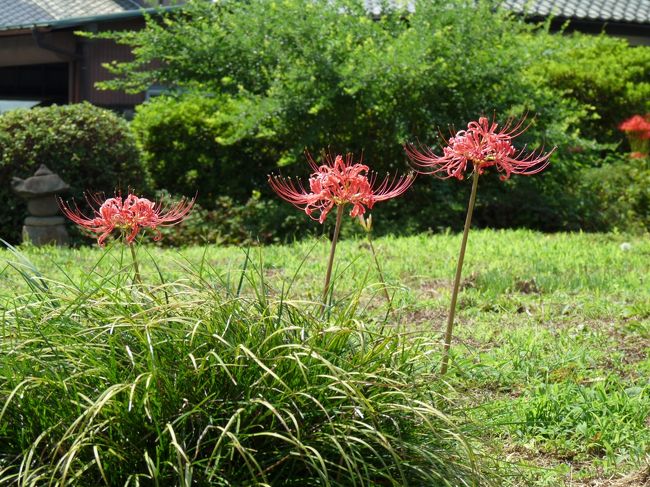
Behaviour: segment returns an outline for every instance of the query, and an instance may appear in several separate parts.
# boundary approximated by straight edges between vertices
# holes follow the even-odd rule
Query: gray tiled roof
[[[44,24],[60,20],[118,13],[137,10],[147,5],[146,0],[0,0],[0,30],[23,27],[29,27],[35,24]],[[650,0],[502,0],[502,5],[513,12],[539,16],[555,15],[564,18],[616,22],[625,22],[650,24]],[[365,0],[369,12],[381,11],[381,0]],[[409,10],[413,8],[410,0],[388,0],[389,4],[406,6]]]
[[[66,19],[119,13],[136,10],[142,8],[142,2],[137,0],[0,0],[0,30],[23,27]]]
[[[524,13],[536,16],[545,16],[552,15],[570,19],[617,22],[626,22],[650,24],[650,0],[503,0],[502,5],[509,10],[519,13]]]

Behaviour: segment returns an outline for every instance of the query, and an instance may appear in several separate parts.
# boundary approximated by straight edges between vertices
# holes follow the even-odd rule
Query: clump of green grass
[[[585,458],[587,454],[602,457],[604,463],[613,465],[629,459],[642,460],[650,448],[650,432],[645,425],[650,413],[650,388],[642,383],[636,386],[625,387],[618,379],[610,378],[590,384],[547,384],[541,385],[519,400],[514,408],[514,434],[520,438],[532,439],[548,450],[559,452],[563,456],[571,458],[575,456]]]
[[[112,273],[89,268],[84,275],[57,281],[47,280],[25,259],[13,265],[29,286],[24,294],[5,294],[2,305],[2,339],[0,343],[0,484],[5,485],[306,485],[483,485],[486,481],[475,453],[454,419],[443,412],[452,410],[442,384],[432,379],[431,343],[424,339],[403,336],[389,327],[368,327],[354,317],[354,300],[331,310],[327,319],[321,318],[317,304],[293,301],[286,293],[271,293],[261,269],[244,269],[233,275],[222,275],[202,261],[194,267],[185,262],[185,277],[169,282],[159,272],[160,283],[154,286],[133,285],[127,268],[114,259]]]

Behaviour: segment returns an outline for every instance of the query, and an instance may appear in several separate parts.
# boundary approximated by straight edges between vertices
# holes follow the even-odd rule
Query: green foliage
[[[174,193],[188,193],[194,184],[199,187],[199,203],[210,209],[218,195],[227,195],[242,203],[255,189],[268,197],[264,176],[279,165],[286,174],[305,175],[307,168],[302,154],[305,148],[314,153],[327,148],[334,152],[354,151],[378,172],[407,170],[402,142],[419,137],[423,142],[436,144],[439,127],[461,126],[481,114],[497,114],[500,120],[528,112],[540,114],[522,143],[564,145],[573,140],[573,130],[581,114],[573,101],[558,99],[556,92],[533,79],[526,71],[536,52],[520,39],[530,35],[530,27],[490,8],[487,3],[457,2],[449,9],[446,1],[418,2],[413,13],[387,7],[381,19],[370,18],[362,1],[311,2],[304,0],[224,2],[192,1],[183,9],[159,19],[150,19],[142,32],[104,34],[134,47],[135,61],[111,65],[118,79],[104,83],[103,87],[139,90],[154,82],[180,88],[175,96],[156,100],[138,110],[134,124],[149,165],[159,174],[159,187]],[[401,210],[386,209],[387,229],[423,229],[450,226],[456,223],[466,197],[463,186],[456,184],[442,185],[430,181],[419,184]],[[440,209],[423,219],[422,208]],[[155,60],[160,61],[152,71],[142,71]]]
[[[627,157],[605,163],[600,167],[585,171],[581,192],[584,196],[584,200],[592,205],[589,214],[590,218],[584,221],[583,228],[588,229],[601,228],[605,226],[609,226],[630,232],[643,233],[650,231],[650,163],[647,159],[631,159]]]
[[[131,125],[142,152],[143,159],[151,174],[155,174],[155,185],[160,189],[167,189],[177,194],[192,195],[197,193],[200,202],[207,208],[214,208],[218,196],[227,196],[243,202],[255,189],[266,186],[267,175],[274,167],[257,155],[265,151],[261,143],[253,140],[234,148],[224,143],[224,111],[227,97],[207,97],[190,94],[179,98],[162,96],[138,107],[136,116]]]
[[[150,18],[144,31],[100,34],[133,47],[136,60],[109,65],[116,77],[101,86],[139,91],[156,82],[170,87],[170,94],[139,108],[134,124],[148,166],[156,173],[158,188],[188,195],[199,189],[199,204],[211,211],[220,196],[230,196],[236,204],[243,204],[253,191],[260,191],[262,201],[273,197],[265,182],[266,175],[280,166],[285,174],[306,175],[303,150],[364,153],[364,160],[378,172],[407,170],[402,143],[419,138],[424,144],[437,145],[449,126],[461,127],[484,113],[502,122],[508,117],[529,114],[534,123],[517,143],[558,148],[546,172],[533,178],[515,177],[505,185],[492,176],[482,178],[475,222],[479,225],[501,227],[526,227],[552,231],[585,228],[599,230],[626,226],[621,217],[593,219],[591,197],[578,191],[587,171],[602,164],[602,157],[624,138],[616,127],[624,116],[650,110],[650,48],[630,48],[624,40],[599,36],[552,34],[493,8],[491,2],[435,0],[415,2],[413,11],[384,5],[381,17],[369,15],[362,0],[314,2],[307,0],[253,0],[248,2],[192,0],[181,10]],[[457,181],[441,182],[429,179],[418,182],[405,198],[378,207],[377,232],[409,232],[461,226],[468,189]],[[277,236],[281,241],[299,232],[295,230]],[[607,195],[608,200],[626,197],[620,192]]]
[[[7,183],[0,186],[0,198],[4,202],[0,215],[0,237],[11,242],[18,242],[26,208],[24,202],[12,192],[8,183],[11,177],[31,177],[40,164],[45,164],[71,186],[71,195],[81,200],[84,191],[113,193],[115,189],[126,190],[130,188],[140,190],[147,186],[147,172],[140,162],[135,140],[125,121],[109,111],[85,103],[76,105],[58,106],[11,111],[0,116],[0,180]]]
[[[196,205],[186,220],[180,225],[161,229],[164,238],[160,241],[161,245],[179,246],[212,243],[223,245],[253,245],[278,243],[282,240],[294,240],[316,232],[320,226],[304,214],[276,199],[262,199],[259,192],[253,192],[252,196],[243,204],[239,204],[227,195],[217,198],[211,211]]]
[[[580,131],[585,137],[602,141],[621,141],[624,135],[617,129],[618,124],[633,114],[650,112],[650,48],[643,46],[631,48],[625,40],[604,35],[597,36],[576,33],[562,36],[546,35],[536,37],[530,41],[538,51],[539,61],[531,64],[530,74],[541,83],[554,89],[564,98],[576,101],[587,112],[579,127]]]
[[[432,344],[426,339],[414,339],[391,328],[366,325],[355,318],[356,302],[333,309],[325,321],[309,306],[269,287],[263,267],[257,268],[247,254],[243,267],[224,274],[205,259],[183,262],[182,280],[164,281],[168,266],[158,266],[161,285],[133,286],[118,249],[103,254],[79,277],[45,283],[20,253],[10,258],[33,290],[28,294],[13,293],[5,299],[0,352],[0,483],[68,485],[121,485],[142,482],[154,485],[421,485],[440,486],[489,484],[475,453],[455,421],[443,412],[452,408],[440,392],[447,389],[441,381],[432,381],[429,355]],[[104,272],[111,262],[118,270]]]
[[[626,455],[642,459],[650,447],[650,434],[645,427],[647,418],[650,413],[650,389],[644,385],[628,387],[614,379],[597,382],[593,385],[563,384],[545,384],[531,391],[530,397],[523,398],[519,405],[522,422],[515,427],[517,435],[539,440],[550,448],[555,448],[566,454],[574,455],[587,453],[605,456],[615,465],[618,456]]]

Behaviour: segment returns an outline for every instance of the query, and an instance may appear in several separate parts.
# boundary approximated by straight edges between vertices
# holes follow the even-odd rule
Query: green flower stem
[[[143,283],[141,277],[134,244],[128,244],[128,245],[130,249],[133,262],[134,272],[134,282],[138,284],[141,287],[143,287]]]
[[[327,304],[327,299],[330,283],[335,252],[336,247],[340,231],[344,209],[344,205],[338,205],[337,208],[336,220],[335,229],[331,245],[327,269],[324,288],[323,295],[323,311]]]
[[[449,351],[451,343],[455,313],[463,265],[467,242],[474,208],[476,199],[479,175],[475,167],[473,174],[473,182],[463,233],[461,245],[454,282],[450,309],[444,341],[444,347],[440,373],[443,375],[447,373],[449,358]]]
[[[384,294],[388,303],[389,312],[392,306],[392,301],[388,292],[387,286],[374,246],[371,237],[371,230],[366,232],[368,242],[372,253],[373,257],[383,288]]]

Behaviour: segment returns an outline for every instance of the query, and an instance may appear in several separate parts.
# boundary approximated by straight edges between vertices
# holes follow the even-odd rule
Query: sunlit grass
[[[473,478],[472,457],[461,438],[485,439],[496,459],[510,459],[498,484],[560,485],[567,478],[609,477],[644,468],[650,449],[648,418],[650,407],[650,238],[619,235],[559,234],[548,235],[527,231],[476,231],[470,237],[448,383],[443,385],[432,372],[438,365],[441,339],[460,236],[449,234],[377,239],[375,243],[394,304],[390,313],[365,240],[342,240],[338,252],[332,310],[322,320],[317,312],[329,244],[324,239],[279,246],[247,249],[209,246],[175,250],[138,247],[144,282],[154,290],[149,295],[133,287],[129,256],[118,246],[105,252],[95,248],[68,250],[21,248],[42,277],[34,279],[34,272],[8,251],[0,251],[0,300],[2,312],[1,398],[5,403],[22,378],[30,378],[8,402],[35,408],[34,425],[7,433],[9,408],[0,422],[0,434],[23,447],[36,441],[34,432],[45,433],[32,460],[47,451],[59,454],[55,463],[34,467],[35,478],[60,475],[65,462],[61,438],[83,438],[70,465],[102,477],[90,442],[123,422],[137,437],[145,438],[147,447],[119,444],[140,461],[137,472],[154,477],[141,451],[156,452],[161,478],[179,478],[187,464],[173,442],[168,422],[192,467],[192,475],[215,461],[203,459],[197,431],[217,418],[198,397],[229,397],[227,370],[234,375],[240,372],[238,344],[243,344],[265,363],[290,364],[279,377],[285,382],[306,367],[289,356],[289,346],[328,349],[346,384],[353,370],[382,377],[374,393],[362,387],[345,393],[346,408],[322,391],[337,389],[330,383],[302,378],[290,386],[343,413],[336,416],[355,425],[370,419],[355,417],[359,392],[387,407],[381,392],[388,382],[405,408],[414,398],[444,414],[433,429],[447,431],[438,440],[454,446],[449,451],[458,474]],[[282,394],[283,387],[257,364],[241,383],[268,396],[288,426],[306,406]],[[286,428],[275,413],[256,403],[247,403],[252,415],[269,419],[259,424],[288,438],[311,430],[309,424],[323,424],[324,415],[301,418],[298,428]],[[238,331],[228,337],[228,367],[213,365],[197,373],[209,352],[225,345],[212,334],[225,338],[224,327],[230,315],[240,317]],[[407,475],[383,466],[389,449],[370,461],[369,475],[393,475],[398,485],[422,465],[434,465],[426,450]],[[92,409],[110,391],[103,413],[89,426],[84,412]],[[345,468],[338,461],[328,465],[334,484],[345,485]],[[426,440],[419,435],[396,438],[408,445],[398,448],[403,454]],[[101,436],[100,459],[122,451]],[[284,460],[276,472],[310,470]],[[158,417],[150,421],[144,404],[158,404]],[[111,467],[111,474],[122,480],[127,468]],[[414,384],[408,399],[396,384]],[[254,465],[243,469],[253,478],[262,478]],[[418,424],[413,415],[401,414],[407,426]],[[317,361],[306,369],[315,373],[326,364]],[[275,442],[267,450],[287,455]],[[375,351],[368,343],[386,343]],[[129,412],[129,394],[137,379]],[[99,417],[110,420],[103,431]],[[49,432],[55,417],[62,423]],[[306,435],[301,440],[326,443]],[[268,338],[273,352],[261,345]],[[222,377],[216,388],[212,375]],[[110,389],[121,383],[127,390]]]

